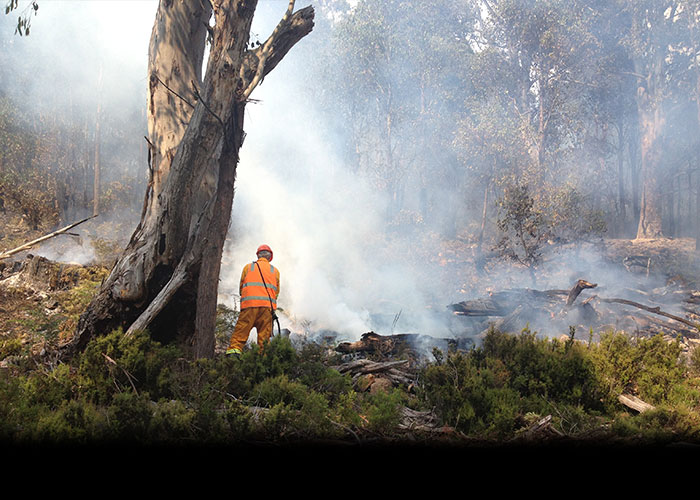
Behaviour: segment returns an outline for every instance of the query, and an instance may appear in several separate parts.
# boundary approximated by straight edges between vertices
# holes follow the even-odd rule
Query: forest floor
[[[48,248],[41,246],[0,262],[0,374],[14,372],[29,359],[51,367],[57,359],[57,347],[72,338],[79,317],[106,276],[124,240],[110,241],[90,236],[95,229],[82,230],[83,237],[61,235]],[[651,288],[660,284],[683,281],[686,288],[698,289],[699,260],[693,239],[628,240],[602,240],[577,246],[569,245],[550,249],[533,284],[529,272],[505,266],[495,258],[477,269],[478,255],[474,245],[459,240],[438,242],[433,238],[432,246],[424,246],[422,255],[417,252],[404,258],[416,259],[425,276],[416,279],[445,280],[453,290],[455,299],[460,300],[509,287],[568,288],[580,277],[598,280],[609,288],[631,276],[630,286]],[[561,439],[561,431],[555,431],[544,413],[527,424],[538,439]],[[3,250],[8,250],[7,241],[17,245],[41,235],[37,231],[8,231],[6,226],[0,233],[12,234],[12,239],[1,240]],[[427,419],[433,426],[434,414],[428,411],[414,411],[404,407],[404,420]],[[367,386],[362,389],[375,398],[373,389],[383,379],[377,373],[357,379]],[[220,320],[228,334],[235,318],[230,310],[221,309]],[[603,432],[605,440],[611,439],[608,422],[582,439],[598,441],[597,432]],[[626,440],[637,441],[638,428],[624,420]],[[686,419],[680,419],[678,425],[663,435],[664,443],[671,442],[677,426],[686,425]],[[85,249],[85,259],[78,259],[71,248]],[[690,415],[689,421],[695,422],[695,409],[681,411],[680,415]],[[396,371],[395,362],[384,358],[387,370]],[[464,444],[464,436],[451,432],[457,441]],[[648,423],[653,440],[657,429]],[[682,434],[682,439],[696,435],[692,432]],[[694,344],[686,344],[684,348],[688,356],[688,347],[696,348]],[[566,419],[557,419],[559,430]],[[448,304],[444,302],[436,306],[444,310]],[[367,369],[366,365],[358,365],[357,369]],[[428,431],[433,436],[438,428]]]
[[[452,291],[453,302],[511,288],[568,288],[578,279],[601,279],[606,281],[636,280],[632,286],[653,288],[673,280],[682,281],[688,288],[699,289],[700,258],[691,238],[643,240],[608,239],[578,245],[564,245],[550,248],[537,271],[537,282],[532,282],[528,272],[494,258],[478,269],[478,254],[475,245],[460,240],[440,241],[433,238],[431,245],[419,245],[420,250],[404,256],[417,262],[408,262],[418,275],[416,280],[441,282]],[[69,339],[80,314],[107,273],[128,235],[124,227],[104,223],[100,226],[90,221],[75,230],[82,236],[60,235],[31,250],[22,252],[0,263],[0,358],[19,351],[38,353],[49,344],[62,343]],[[31,229],[16,218],[8,219],[0,231],[0,248],[6,250],[49,232],[51,228]],[[441,297],[427,306],[444,311],[450,302]],[[121,236],[115,239],[106,239],[95,236],[108,232]]]
[[[629,289],[654,289],[673,281],[682,282],[685,289],[700,290],[700,255],[692,238],[665,238],[649,240],[605,239],[575,244],[551,245],[543,249],[543,257],[535,272],[505,262],[489,251],[486,243],[482,253],[474,243],[462,239],[444,240],[434,235],[417,233],[410,248],[400,239],[387,238],[386,253],[415,273],[414,282],[433,284],[434,297],[427,293],[426,308],[444,314],[449,304],[511,289],[568,289],[579,279],[594,281],[604,290],[624,285]],[[60,344],[70,339],[77,320],[130,236],[133,225],[131,219],[111,220],[100,217],[78,226],[68,234],[60,235],[0,262],[0,360],[11,353],[26,352],[36,353],[50,345]],[[31,227],[25,217],[7,212],[0,223],[0,250],[8,250],[51,232],[55,227]]]

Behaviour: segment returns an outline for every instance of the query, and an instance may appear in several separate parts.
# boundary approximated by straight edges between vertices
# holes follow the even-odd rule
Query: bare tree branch
[[[247,100],[252,92],[270,71],[278,64],[294,45],[312,30],[313,26],[314,11],[311,6],[302,9],[291,15],[295,0],[290,0],[287,11],[263,45],[249,52],[247,60],[251,61],[255,60],[254,69],[244,64],[241,68],[241,74],[251,73],[247,87],[241,91],[238,98],[239,102]],[[242,78],[245,82],[248,78]]]

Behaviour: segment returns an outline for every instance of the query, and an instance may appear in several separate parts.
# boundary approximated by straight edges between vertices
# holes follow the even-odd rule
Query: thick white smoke
[[[225,252],[220,283],[220,301],[235,307],[241,267],[253,259],[257,246],[265,242],[275,250],[274,264],[283,272],[280,305],[287,314],[283,319],[291,329],[333,330],[347,338],[354,338],[371,329],[388,334],[392,329],[445,336],[445,327],[424,314],[428,297],[440,284],[416,278],[415,270],[391,252],[385,233],[384,217],[388,199],[346,165],[309,100],[301,100],[298,95],[308,76],[309,51],[302,50],[306,40],[300,41],[254,93],[246,111],[245,140],[238,169],[230,239]],[[148,42],[158,2],[154,0],[133,1],[41,1],[38,16],[33,16],[31,37],[18,38],[12,43],[24,46],[33,59],[27,63],[41,70],[36,79],[22,85],[29,102],[52,102],[65,99],[66,109],[78,104],[91,111],[100,97],[104,113],[119,113],[133,107],[133,95],[146,96]],[[259,2],[252,38],[265,39],[283,14],[287,2]],[[47,256],[75,261],[81,248],[59,254],[47,245]],[[12,30],[12,19],[6,18],[5,29]],[[142,167],[145,181],[146,161],[144,153]],[[383,316],[383,325],[376,324],[377,315]],[[83,235],[89,229],[88,223],[80,228]],[[409,247],[401,249],[404,254],[414,250]]]
[[[444,325],[434,322],[425,316],[427,283],[418,283],[412,270],[389,252],[383,217],[388,203],[385,195],[355,173],[338,152],[340,148],[330,139],[311,102],[299,95],[306,79],[304,57],[310,56],[301,49],[302,40],[267,78],[252,96],[256,101],[246,106],[245,129],[247,134],[238,168],[229,245],[226,250],[220,284],[221,301],[235,308],[241,269],[244,264],[254,259],[256,248],[263,243],[271,246],[275,254],[273,263],[281,269],[282,283],[279,304],[289,316],[282,318],[292,330],[333,331],[353,340],[371,329],[379,332],[382,328],[372,316],[400,317],[397,328],[449,336]],[[252,31],[265,37],[281,13],[271,5],[261,5],[257,24]]]

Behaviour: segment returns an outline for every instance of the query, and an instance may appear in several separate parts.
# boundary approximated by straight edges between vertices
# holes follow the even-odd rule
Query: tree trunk
[[[661,211],[661,198],[658,184],[661,160],[662,142],[662,130],[665,123],[665,119],[659,91],[659,82],[663,62],[658,55],[643,85],[638,88],[637,101],[641,133],[641,169],[642,181],[640,214],[637,234],[637,238],[657,238],[662,236]]]
[[[619,219],[619,223],[618,236],[625,237],[626,231],[626,197],[625,188],[624,165],[624,124],[621,119],[616,125],[618,142],[617,146],[618,174],[618,189]]]
[[[102,81],[102,67],[100,67],[98,78],[97,91],[97,103],[95,127],[94,167],[93,172],[94,176],[93,189],[93,216],[99,215],[100,210],[100,196],[101,174],[101,155],[100,151],[101,135],[100,129],[101,121],[101,103]]]
[[[83,348],[92,337],[119,327],[127,328],[127,334],[147,327],[153,338],[162,342],[179,341],[190,348],[192,357],[213,356],[217,290],[221,255],[230,220],[239,150],[244,139],[243,120],[245,104],[252,91],[298,41],[313,29],[313,8],[307,7],[293,14],[294,0],[289,2],[287,12],[264,44],[247,49],[250,29],[257,2],[249,0],[215,0],[211,2],[186,2],[182,0],[160,0],[149,48],[149,96],[148,101],[150,178],[141,219],[129,243],[95,298],[80,319],[76,333],[66,350],[70,354]],[[214,25],[211,29],[212,42],[205,78],[201,80],[200,72],[210,15],[213,11]]]
[[[487,215],[488,207],[488,195],[490,187],[490,179],[488,180],[484,188],[484,192],[482,208],[482,212],[481,221],[478,239],[477,246],[477,254],[481,259],[482,255],[482,247],[484,238]]]

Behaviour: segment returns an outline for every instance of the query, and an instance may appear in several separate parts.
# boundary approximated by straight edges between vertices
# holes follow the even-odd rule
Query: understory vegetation
[[[700,440],[700,360],[697,355],[682,362],[679,344],[657,337],[637,339],[613,331],[594,344],[572,340],[543,339],[527,329],[516,335],[490,331],[479,347],[466,351],[434,352],[435,359],[418,368],[416,386],[373,392],[361,391],[351,378],[334,369],[342,360],[329,346],[313,343],[293,345],[288,337],[275,336],[262,354],[254,345],[238,359],[223,358],[187,360],[177,347],[158,344],[143,331],[127,337],[119,330],[92,341],[82,354],[69,363],[39,364],[28,358],[11,370],[0,370],[0,431],[3,441],[15,444],[123,442],[146,444],[225,444],[271,442],[406,442],[497,443],[518,442],[534,422],[549,415],[558,437],[608,442],[663,443]],[[402,426],[402,408],[433,412],[438,418],[440,432],[411,431]],[[656,408],[639,414],[627,410],[616,399],[623,392],[637,395]]]

